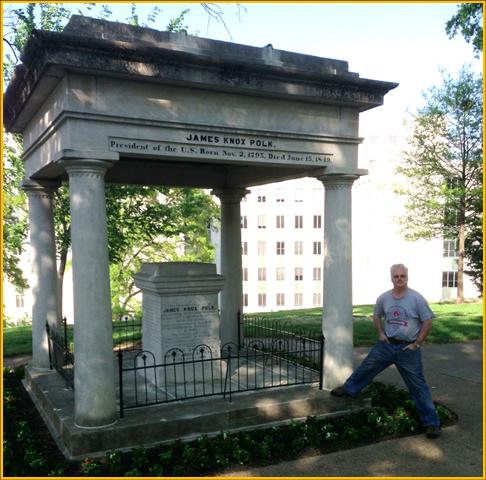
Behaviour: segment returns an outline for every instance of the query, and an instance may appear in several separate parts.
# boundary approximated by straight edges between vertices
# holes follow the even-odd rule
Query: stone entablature
[[[203,187],[209,189],[243,187],[317,174],[337,169],[354,172],[357,167],[359,136],[359,112],[382,104],[385,93],[395,87],[394,83],[363,79],[348,70],[347,62],[277,50],[269,46],[260,48],[166,32],[74,15],[62,32],[34,31],[22,55],[23,64],[18,67],[4,97],[4,119],[6,130],[23,133],[26,178],[67,181],[65,167],[57,159],[66,157],[66,152],[83,151],[91,158],[113,157],[117,164],[107,172],[105,179],[108,183]]]
[[[106,75],[169,83],[183,82],[189,86],[207,89],[295,99],[354,107],[362,111],[381,105],[385,93],[397,85],[393,83],[359,78],[358,73],[348,72],[348,62],[273,49],[270,45],[260,48],[190,36],[184,33],[162,32],[150,29],[74,15],[62,33],[35,30],[21,57],[23,64],[16,69],[13,81],[7,90],[4,101],[5,123],[7,130],[20,131],[19,118],[34,88],[39,88],[38,81],[42,80],[47,93],[53,89],[66,70],[86,71],[96,75]]]

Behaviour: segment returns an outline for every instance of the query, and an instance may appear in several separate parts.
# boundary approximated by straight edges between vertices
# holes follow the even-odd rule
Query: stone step
[[[101,455],[111,449],[128,449],[138,446],[148,447],[177,440],[191,440],[202,434],[216,435],[222,431],[228,432],[276,426],[311,416],[322,417],[342,415],[370,407],[367,399],[352,400],[333,397],[327,391],[318,389],[317,385],[302,385],[258,390],[235,394],[230,397],[214,396],[125,410],[123,418],[119,418],[114,424],[101,428],[79,428],[74,423],[74,396],[72,391],[65,388],[63,379],[54,371],[38,370],[27,368],[26,373],[25,385],[64,454],[68,458],[73,459]]]

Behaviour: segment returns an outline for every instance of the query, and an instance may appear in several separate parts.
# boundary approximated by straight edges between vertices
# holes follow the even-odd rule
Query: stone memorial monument
[[[221,342],[220,337],[220,316],[218,306],[218,293],[223,289],[224,281],[223,276],[216,274],[216,264],[189,262],[142,263],[141,271],[134,276],[136,286],[141,289],[143,314],[142,333],[143,349],[153,353],[157,365],[169,363],[173,360],[177,362],[177,368],[158,369],[158,385],[173,384],[177,378],[179,382],[183,379],[188,382],[204,381],[210,373],[212,378],[218,378],[226,372],[219,368],[213,370],[209,364],[207,369],[194,370],[193,365],[181,365],[182,361],[189,361],[199,353],[194,350],[202,347],[207,359],[220,357]],[[174,358],[169,355],[170,351],[174,352]]]
[[[159,361],[167,348],[178,347],[187,355],[198,343],[213,346],[238,341],[237,313],[243,306],[240,203],[250,187],[310,176],[325,187],[325,201],[321,206],[325,221],[322,239],[325,249],[322,285],[324,306],[322,328],[326,343],[320,374],[323,388],[330,389],[342,383],[353,370],[353,358],[351,194],[353,183],[368,172],[358,167],[359,114],[383,104],[385,94],[398,84],[365,78],[350,70],[346,61],[213,40],[180,33],[166,32],[74,15],[62,32],[33,31],[27,42],[3,99],[5,131],[23,134],[24,189],[29,197],[29,218],[34,278],[32,321],[33,360],[26,370],[26,381],[45,417],[52,416],[52,430],[58,433],[72,457],[99,448],[100,435],[106,431],[106,449],[129,446],[134,437],[122,439],[120,432],[126,428],[118,413],[111,310],[105,183],[205,188],[220,198],[221,208],[221,278],[215,274],[214,266],[189,264],[146,264],[136,278],[144,293],[144,348],[157,352]],[[53,218],[55,205],[53,195],[62,183],[69,183],[74,304],[74,383],[69,414],[54,402],[60,392],[43,386],[51,377],[46,322],[57,322],[58,299]],[[167,432],[161,429],[149,438],[167,440]],[[133,423],[133,432],[147,437],[147,430]],[[215,298],[220,290],[221,323]],[[233,419],[227,428],[236,428]]]

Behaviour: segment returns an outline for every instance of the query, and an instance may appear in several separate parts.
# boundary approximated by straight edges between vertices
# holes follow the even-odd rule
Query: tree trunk
[[[131,282],[128,289],[129,293],[127,297],[126,296],[122,304],[121,309],[122,311],[126,311],[129,301],[134,297],[142,291],[138,289],[133,291],[134,283],[135,282]]]
[[[458,242],[458,260],[457,283],[457,292],[456,303],[464,303],[464,269],[465,247],[465,226],[462,222],[459,227]]]

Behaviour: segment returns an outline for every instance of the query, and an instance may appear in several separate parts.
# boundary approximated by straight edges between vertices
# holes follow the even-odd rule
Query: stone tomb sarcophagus
[[[141,271],[134,275],[135,285],[141,289],[143,314],[142,333],[143,350],[151,352],[156,365],[166,365],[156,369],[157,379],[155,379],[155,370],[146,372],[149,379],[161,387],[173,387],[184,382],[192,384],[211,381],[220,382],[226,371],[224,362],[210,361],[221,357],[220,324],[220,316],[218,306],[218,293],[223,289],[224,277],[216,274],[216,264],[189,262],[142,263]]]

